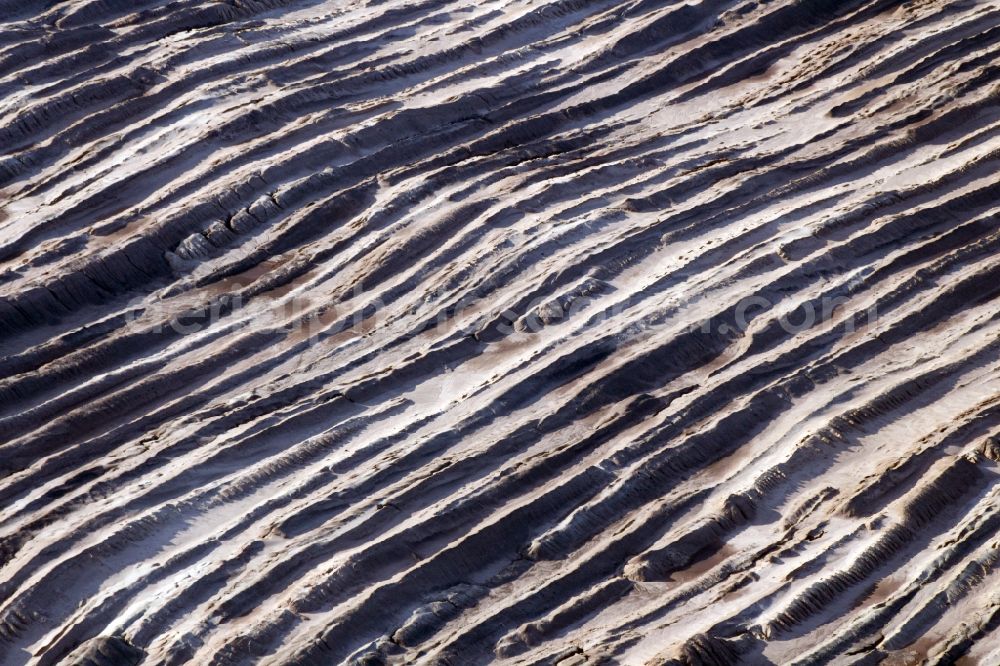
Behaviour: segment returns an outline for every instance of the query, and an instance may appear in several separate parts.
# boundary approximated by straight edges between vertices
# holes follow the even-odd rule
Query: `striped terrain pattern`
[[[0,665],[257,664],[819,665],[1000,664],[1000,0],[0,0]]]

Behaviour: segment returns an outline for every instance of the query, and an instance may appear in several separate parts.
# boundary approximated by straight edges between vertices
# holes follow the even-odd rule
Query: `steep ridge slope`
[[[1000,1],[372,0],[0,0],[0,641],[0,664],[160,664],[828,664],[1000,664],[1000,314]]]

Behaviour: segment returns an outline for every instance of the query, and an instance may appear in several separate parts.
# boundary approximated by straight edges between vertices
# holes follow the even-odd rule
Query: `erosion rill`
[[[1000,664],[1000,1],[699,0],[0,0],[0,664],[547,664],[551,665]]]

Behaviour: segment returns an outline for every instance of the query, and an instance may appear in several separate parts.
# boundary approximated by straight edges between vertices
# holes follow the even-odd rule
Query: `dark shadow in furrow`
[[[119,51],[123,51],[136,44],[151,44],[172,34],[187,30],[225,25],[234,21],[247,19],[259,12],[287,4],[287,0],[268,0],[269,8],[260,2],[244,2],[240,7],[220,4],[197,7],[177,7],[175,2],[171,8],[175,13],[159,21],[148,22],[120,38],[112,31],[102,27],[90,26],[82,28],[58,29],[50,33],[47,40],[32,40],[23,44],[20,50],[29,52],[19,55],[17,50],[0,63],[0,75],[11,74],[15,67],[20,67],[30,58],[39,61],[46,56],[59,55],[89,44],[108,42],[119,45]],[[49,126],[36,119],[33,123],[27,121],[33,119],[35,111],[30,108],[23,116],[23,128],[35,131]],[[59,125],[64,125],[72,118],[66,114],[43,114],[46,119],[50,118]],[[14,147],[2,142],[2,152],[8,152]],[[9,140],[14,137],[8,130],[0,134]],[[189,6],[201,3],[188,2]],[[98,35],[92,33],[100,31]]]
[[[322,63],[326,69],[340,63],[349,64],[351,58],[356,59],[355,69],[378,65],[391,59],[385,56],[363,62],[357,59],[375,49],[369,42],[353,41],[337,45],[328,51],[288,65],[282,64],[279,59],[288,58],[290,50],[297,54],[318,49],[340,38],[352,38],[385,28],[386,32],[375,38],[384,38],[391,34],[385,16],[394,12],[388,12],[354,26],[348,31],[339,31],[319,41],[265,48],[241,58],[199,68],[181,80],[169,83],[157,93],[130,99],[108,110],[101,110],[57,135],[54,142],[18,156],[21,161],[33,164],[52,162],[61,157],[73,146],[84,145],[120,128],[127,129],[126,123],[134,124],[139,114],[156,111],[200,85],[269,65],[262,71],[272,78],[287,70]],[[237,145],[248,137],[264,135],[266,126],[246,119],[260,119],[260,114],[249,113],[212,131],[209,138],[225,139],[219,146]],[[191,49],[169,59],[155,72],[158,78],[176,68],[218,55],[221,48],[209,41],[210,51],[199,58],[192,58],[192,51],[205,49],[205,44],[199,42]],[[145,125],[127,131],[117,142],[101,149],[76,165],[79,169],[96,163],[108,153],[147,131]],[[159,124],[165,124],[189,114],[196,109],[197,103],[169,112],[157,120]],[[415,14],[417,9],[441,4],[440,0],[409,7],[406,15]],[[40,192],[57,183],[57,179],[36,184],[31,192]],[[342,99],[367,99],[362,90],[350,94],[345,90]],[[286,105],[295,99],[307,99],[301,92],[285,100]],[[244,41],[239,41],[236,48],[245,47]],[[257,132],[239,131],[241,127]],[[280,115],[287,115],[287,109],[283,109]],[[433,16],[421,20],[433,21]]]
[[[278,204],[287,209],[300,205],[308,199],[313,199],[319,191],[344,188],[372,177],[396,165],[418,160],[439,151],[440,146],[483,131],[486,122],[479,116],[468,117],[469,100],[463,98],[435,108],[432,114],[426,110],[402,111],[388,122],[397,142],[371,155],[360,158],[349,167],[336,168],[325,174],[317,174],[278,195]],[[149,281],[169,275],[169,267],[160,253],[171,248],[196,227],[205,223],[213,217],[215,203],[200,203],[176,219],[160,224],[150,235],[135,240],[124,248],[97,260],[103,263],[114,260],[116,268],[121,268],[119,279],[112,281],[110,293],[123,293]],[[32,300],[23,296],[15,299],[7,299],[5,311],[0,307],[0,326],[14,331],[52,321],[64,307],[53,300]],[[317,228],[325,212],[320,209],[307,214],[271,244],[271,252],[276,254],[314,239],[323,228]],[[385,143],[387,129],[384,123],[376,127],[358,131],[358,143],[364,144],[369,133],[380,145]],[[554,94],[560,97],[587,86],[587,81]],[[442,125],[440,115],[449,111],[461,116]],[[502,93],[498,91],[498,98],[521,94],[505,86]],[[533,104],[551,101],[544,95],[535,96]],[[128,261],[129,250],[138,255],[135,261]],[[92,259],[86,263],[91,266],[96,262]],[[479,99],[478,93],[468,97]],[[140,272],[137,265],[144,266]]]
[[[244,386],[256,378],[269,372],[295,354],[302,352],[302,346],[296,346],[284,353],[256,363],[249,369],[232,374],[212,388],[211,392],[192,392],[176,397],[173,402],[162,405],[130,422],[116,426],[97,436],[66,448],[43,461],[29,476],[24,476],[13,482],[7,480],[0,492],[0,502],[10,502],[32,488],[74,467],[78,467],[104,455],[132,439],[141,437],[174,419],[186,416],[204,424],[189,437],[170,447],[165,453],[154,455],[147,463],[150,472],[174,458],[188,453],[202,443],[231,429],[292,405],[295,401],[314,393],[309,386],[297,386],[260,398],[255,395],[250,399],[220,407],[205,407],[211,398]],[[320,388],[313,383],[312,389]]]
[[[741,49],[739,60],[720,68],[705,81],[686,91],[677,98],[677,102],[683,102],[741,82],[763,73],[776,63],[788,56],[806,40],[817,41],[842,31],[848,26],[871,19],[902,4],[901,0],[862,0],[853,3],[840,0],[801,0],[751,24],[753,37],[747,39],[735,38]],[[852,10],[848,16],[843,15]]]
[[[763,600],[758,600],[753,606],[732,618],[722,621],[709,630],[710,634],[717,637],[727,637],[746,636],[747,621],[758,615],[762,608]],[[672,608],[695,594],[703,592],[708,587],[700,586],[695,589],[674,596],[671,601],[659,610],[632,623],[633,627],[640,627],[664,615]],[[946,373],[931,373],[942,378],[950,377],[952,381],[957,381],[957,374],[965,367],[973,366],[978,361],[974,358],[956,364]],[[971,536],[969,545],[964,544],[959,550],[969,552],[988,537],[988,532],[979,529],[976,536]],[[962,428],[963,432],[948,436],[937,445],[940,449],[957,440],[967,441],[971,428]],[[725,565],[724,572],[713,578],[709,587],[720,583],[735,572],[746,569],[740,566]],[[884,622],[912,597],[912,592],[891,605],[895,610],[881,612],[877,615]],[[948,386],[937,386],[933,395],[921,395],[920,400],[925,403],[932,402],[947,392]],[[781,465],[789,474],[809,463],[805,459],[797,462],[790,461]],[[780,486],[793,482],[794,478],[775,468],[779,480],[787,478],[787,482],[779,482]],[[805,457],[818,460],[822,459],[826,444],[816,447],[815,455]],[[856,633],[854,641],[837,640],[843,650],[858,639]],[[992,354],[993,350],[985,349],[976,356],[988,359]],[[866,625],[865,633],[870,633],[877,624],[870,620]],[[773,544],[758,554],[758,558],[775,549]],[[832,653],[828,653],[816,663],[826,663],[825,659],[832,658]],[[794,456],[800,457],[807,449],[796,449]],[[904,403],[894,402],[893,409],[900,410]],[[742,653],[752,646],[742,645],[737,650]],[[948,559],[955,560],[961,556],[953,554]],[[909,389],[904,385],[899,388],[904,393]],[[916,397],[911,393],[905,393],[910,397]],[[735,526],[738,527],[741,521],[737,520]],[[851,410],[857,412],[865,410]],[[745,620],[740,620],[741,615]],[[623,633],[626,627],[622,627]]]
[[[546,128],[550,130],[555,129],[552,127]],[[544,124],[548,125],[551,123],[546,123]],[[297,197],[292,197],[295,198],[299,198]],[[153,262],[154,264],[155,266],[155,262]]]
[[[123,383],[163,368],[173,359],[164,359],[154,364],[147,362],[126,374],[119,371],[131,362],[155,355],[183,337],[187,331],[203,332],[205,326],[231,314],[234,301],[224,296],[211,298],[203,307],[193,307],[168,320],[148,324],[139,329],[132,317],[142,316],[135,310],[71,332],[57,339],[56,344],[34,347],[23,354],[4,359],[11,365],[20,362],[19,374],[0,380],[1,424],[5,424],[5,439],[10,439],[47,421],[47,417],[39,417],[40,410],[64,412],[82,402],[93,399]],[[201,346],[206,347],[231,331],[220,330],[201,339]],[[59,402],[44,406],[40,404],[54,398]],[[94,383],[94,378],[107,373],[107,378]]]
[[[865,79],[855,78],[812,95],[809,99],[810,105],[815,105],[858,85],[859,81],[875,79],[895,69],[910,71],[921,66],[915,59],[924,54],[931,44],[936,45],[950,38],[991,25],[991,18],[982,19],[961,23],[930,38],[904,48],[902,52],[890,55],[881,59],[876,59],[876,55],[885,51],[885,47],[899,43],[899,36],[894,32],[862,45],[850,45],[852,49],[841,58],[807,75],[794,84],[782,86],[780,92],[773,93],[753,102],[753,106],[775,102],[779,99],[824,81],[829,81],[832,77],[858,67],[861,63],[872,61],[864,70]],[[948,20],[955,10],[949,6],[922,20],[907,25],[911,30],[920,24]],[[859,99],[870,101],[893,89],[894,83],[863,94]],[[834,108],[831,115],[837,117],[850,114],[838,112],[852,106],[857,110],[863,108],[864,104],[853,100]],[[795,111],[805,110],[797,107]]]
[[[922,283],[946,275],[966,262],[980,259],[986,254],[1000,249],[1000,240],[994,225],[984,220],[978,220],[965,224],[950,232],[942,230],[953,220],[941,222],[941,234],[937,241],[921,245],[913,250],[901,254],[893,261],[880,267],[857,282],[825,290],[821,295],[802,302],[796,309],[826,317],[835,313],[822,311],[831,303],[846,304],[851,296],[867,291],[875,292],[878,285],[904,270],[937,257],[942,257],[938,263],[921,270],[921,281],[894,290],[876,302],[877,315],[882,317],[904,305]],[[740,362],[773,349],[797,334],[779,320],[775,320],[763,328],[752,333],[752,341],[743,353],[715,371],[714,375]],[[825,350],[831,349],[836,340],[830,340],[824,346]]]
[[[123,419],[141,408],[148,406],[180,391],[194,393],[193,389],[225,371],[237,360],[249,357],[279,338],[280,333],[269,331],[244,336],[229,344],[216,355],[183,368],[175,369],[168,373],[161,372],[129,385],[122,391],[110,393],[75,409],[64,416],[51,421],[28,436],[0,445],[0,455],[4,460],[0,471],[4,476],[21,471],[36,463],[39,459],[65,448],[67,442],[78,441],[82,436],[97,430],[110,428],[110,424]]]
[[[934,537],[954,526],[962,517],[961,509],[983,493],[991,479],[975,464],[965,458],[959,458],[953,465],[915,492],[913,499],[906,502],[903,518],[884,532],[877,541],[854,559],[849,567],[825,576],[798,595],[769,624],[768,628],[772,634],[785,639],[806,635],[834,617],[843,614],[845,604],[854,605],[858,599],[845,598],[861,584],[900,558],[912,555],[924,549]]]
[[[817,382],[825,381],[847,367],[854,367],[883,352],[886,347],[906,339],[974,303],[997,296],[1000,285],[990,282],[1000,275],[1000,266],[964,280],[940,296],[923,310],[907,317],[877,339],[871,339],[809,368],[808,375],[796,374],[754,396],[745,407],[724,417],[710,432],[690,437],[680,446],[657,453],[645,463],[638,478],[642,482],[622,485],[596,506],[580,508],[579,525],[587,527],[577,532],[553,534],[544,547],[552,549],[548,557],[560,557],[580,547],[589,537],[644,503],[662,495],[669,488],[706,464],[731,454],[748,441],[775,413],[791,406],[791,399],[807,394]],[[747,372],[729,381],[707,395],[699,398],[662,429],[615,457],[619,470],[677,438],[693,423],[721,410],[728,399],[719,396],[749,395],[773,376],[782,376],[791,368],[803,367],[802,350],[797,349],[787,353],[796,360],[791,361],[781,358],[768,364],[769,372]],[[664,485],[669,478],[671,485]]]
[[[582,74],[602,69],[612,63],[652,56],[678,44],[683,40],[692,38],[695,32],[704,34],[714,26],[708,22],[717,17],[725,6],[734,4],[732,0],[708,0],[694,5],[684,4],[662,15],[620,38],[596,55],[580,64],[577,68]],[[662,10],[662,2],[637,3],[622,13],[620,19],[609,18],[606,25],[592,27],[588,34],[599,32],[603,33],[620,24],[621,18],[633,23],[639,23],[641,13],[650,13]]]
[[[943,577],[947,571],[956,566],[976,548],[994,536],[1000,527],[1000,516],[995,513],[965,534],[960,546],[949,549],[933,563],[932,568],[924,570],[918,579],[904,590],[874,609],[867,617],[853,623],[827,643],[819,647],[798,662],[795,666],[818,666],[852,650],[852,648],[885,627],[909,605],[921,590]],[[958,600],[973,587],[978,577],[985,575],[986,569],[982,563],[972,561],[958,575],[958,580],[926,602],[904,626],[896,640],[880,644],[867,658],[854,663],[880,663],[887,655],[886,650],[894,651],[910,645],[924,635],[926,631],[951,605],[950,600]]]
[[[520,516],[509,516],[495,528],[503,530],[504,538],[495,540],[492,548],[484,550],[475,548],[470,553],[467,542],[440,554],[449,559],[457,558],[463,563],[459,571],[442,573],[436,566],[425,571],[426,563],[413,569],[401,583],[414,590],[404,598],[416,599],[436,589],[448,589],[455,584],[447,582],[459,573],[463,580],[468,580],[468,571],[485,571],[491,562],[515,559],[514,549],[525,539],[509,534],[511,530],[520,533],[561,517],[566,507],[562,507],[557,511],[548,510],[544,507],[534,507],[543,522],[534,521],[526,524]],[[401,598],[395,584],[379,587],[378,602],[367,600],[362,607],[331,629],[322,642],[318,658],[330,657],[325,647],[334,652],[333,658],[341,658],[366,642],[366,633],[377,627],[388,633],[398,626],[412,606],[412,602],[394,612],[395,620],[386,621],[384,609]],[[552,464],[564,465],[579,459],[581,442],[540,463],[530,475],[548,475]],[[329,594],[343,594],[342,588],[332,582],[324,586],[331,589],[319,593],[324,608],[330,608]],[[591,495],[599,484],[585,475],[576,479],[591,487],[581,495]],[[274,642],[273,630],[290,631],[290,626],[266,630],[266,637]],[[498,542],[510,543],[509,549],[499,554],[495,546]],[[500,487],[494,489],[493,493],[510,493]],[[405,553],[398,556],[399,561],[406,562]],[[383,613],[375,623],[373,613]],[[367,628],[359,633],[360,626],[367,623]],[[513,479],[518,486],[525,479]],[[314,607],[310,605],[302,608],[307,611]],[[433,580],[426,579],[433,572]],[[588,472],[597,472],[593,467]],[[487,579],[486,585],[493,584]],[[574,497],[579,498],[580,491]]]
[[[529,467],[509,476],[497,479],[482,499],[462,500],[468,506],[459,513],[447,511],[418,525],[421,531],[427,534],[435,523],[451,523],[450,531],[465,529],[486,517],[494,505],[503,505],[513,497],[543,486],[562,469],[617,434],[664,408],[667,403],[660,400],[637,400],[632,409],[615,418],[586,438],[563,448],[548,459],[534,461]],[[398,508],[394,512],[377,514],[352,530],[351,543],[363,544],[367,534],[385,531],[432,502],[438,501],[443,488],[468,481],[471,474],[489,473],[489,460],[505,456],[539,441],[543,434],[534,422],[523,426],[483,453],[451,463],[385,502]],[[336,498],[331,498],[283,522],[280,528],[285,535],[294,536],[315,528],[359,499],[372,496],[391,481],[401,479],[407,470],[432,461],[436,456],[432,451],[421,451],[397,461],[400,470],[387,469]],[[260,596],[273,594],[282,589],[282,581],[290,581],[302,576],[309,562],[320,562],[347,546],[346,535],[331,542],[310,547],[307,555],[280,563],[251,589],[223,604],[221,608],[225,618],[243,614],[258,603]],[[324,596],[322,604],[327,607],[346,592],[335,585]],[[452,442],[464,433],[438,435],[435,439],[447,439]],[[521,541],[512,541],[511,552],[503,556],[514,557]],[[370,572],[364,576],[373,582],[380,579]],[[406,557],[397,560],[397,566],[408,562]],[[364,583],[351,578],[351,586]],[[583,494],[588,495],[595,491],[596,485]],[[406,507],[400,515],[398,507]]]
[[[335,470],[328,469],[326,473],[311,478],[292,493],[281,494],[256,506],[225,531],[210,540],[196,544],[180,552],[148,574],[124,587],[97,607],[46,651],[45,655],[50,661],[58,658],[79,640],[88,637],[116,618],[136,594],[170,575],[203,559],[219,544],[244,534],[271,514],[295,500],[307,496],[336,476]],[[145,646],[161,631],[161,624],[183,615],[182,610],[207,600],[221,591],[230,578],[261,552],[263,544],[255,539],[234,556],[221,561],[212,569],[190,583],[153,616],[144,620],[144,629],[132,637],[135,644]],[[406,405],[398,404],[376,414],[359,416],[346,421],[324,436],[320,447],[306,452],[306,456],[295,461],[294,469],[278,470],[286,475],[335,446],[340,446],[373,421],[397,412]],[[378,446],[383,449],[405,435],[399,432]],[[220,501],[232,501],[234,495],[228,494]],[[105,516],[100,523],[105,526],[111,521]],[[98,528],[95,522],[87,528],[91,530]],[[243,491],[242,497],[254,489],[250,488]],[[118,510],[116,514],[127,515],[127,511]],[[134,473],[131,477],[140,478],[142,473]]]
[[[268,455],[267,435],[275,436],[279,433],[265,433],[265,437],[249,438],[220,451],[179,477],[157,487],[123,505],[96,517],[67,538],[69,542],[110,524],[116,519],[142,512],[153,506],[160,505],[151,515],[128,522],[110,538],[90,549],[96,554],[118,551],[132,543],[152,538],[165,539],[183,528],[190,520],[178,518],[186,507],[198,512],[213,503],[226,502],[245,496],[254,490],[253,484],[241,489],[235,486],[230,492],[211,489],[202,492],[200,497],[175,504],[169,502],[194,488],[203,488],[228,471],[220,467],[232,467],[233,454],[238,454],[241,465],[251,465]],[[66,543],[51,542],[30,561],[23,564],[3,586],[3,598],[9,599],[34,571],[66,551]],[[337,418],[346,419],[361,412],[356,406],[341,400],[338,406],[321,405],[322,421],[338,423]],[[321,445],[303,453],[299,460],[290,460],[268,474],[292,473],[294,467],[322,454],[325,447]],[[32,595],[45,594],[45,589],[36,586],[24,592],[16,602],[18,607],[30,608]],[[281,505],[282,498],[257,507],[250,514],[258,519]],[[60,564],[50,576],[61,576],[80,564],[73,559]],[[316,424],[297,424],[288,419],[283,425],[282,434],[306,427],[316,430]],[[5,540],[4,551],[20,546],[16,540],[28,536],[23,534]],[[316,421],[316,414],[304,414],[297,417]],[[138,479],[145,470],[139,469],[129,475]],[[163,523],[173,523],[173,531],[168,534],[163,533],[169,525]],[[143,521],[152,522],[148,530],[140,526]],[[65,583],[61,588],[64,593],[72,587]],[[104,487],[115,482],[105,480]],[[142,466],[150,468],[150,460]],[[240,531],[233,527],[231,534]],[[337,444],[335,438],[328,445]],[[138,528],[141,533],[131,534]],[[85,559],[90,555],[79,556]]]

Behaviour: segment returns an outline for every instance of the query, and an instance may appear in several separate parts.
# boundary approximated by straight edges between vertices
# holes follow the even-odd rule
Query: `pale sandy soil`
[[[0,0],[0,664],[673,664],[1000,664],[1000,224],[1000,1],[336,0]]]

